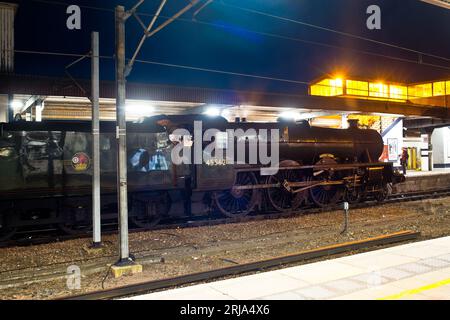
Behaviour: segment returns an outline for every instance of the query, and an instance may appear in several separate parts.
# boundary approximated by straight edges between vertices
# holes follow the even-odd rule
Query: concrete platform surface
[[[441,175],[450,174],[450,169],[436,169],[432,171],[418,171],[408,170],[406,176],[409,177],[431,176],[436,175]]]
[[[435,170],[437,171],[426,172],[408,171],[406,177],[406,181],[403,183],[394,185],[392,190],[393,194],[413,193],[418,192],[422,192],[446,189],[450,188],[450,170]]]
[[[450,237],[445,237],[432,240],[413,243],[335,259],[225,280],[143,295],[129,298],[133,300],[251,300],[255,299],[282,300],[322,300],[333,299],[344,300],[348,299],[369,300],[450,300]]]

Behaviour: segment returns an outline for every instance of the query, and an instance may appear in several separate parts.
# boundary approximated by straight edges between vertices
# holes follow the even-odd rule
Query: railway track
[[[229,223],[239,223],[274,219],[287,218],[305,214],[315,214],[333,211],[342,209],[342,204],[338,204],[327,208],[307,207],[301,210],[286,213],[274,212],[261,213],[243,217],[229,218],[205,216],[201,216],[181,218],[162,223],[152,228],[134,228],[129,231],[134,233],[155,230],[161,230],[175,228],[185,228],[207,226],[211,226]],[[58,229],[50,229],[40,230],[30,232],[26,231],[17,234],[22,238],[5,241],[0,244],[0,248],[5,247],[34,245],[50,243],[56,241],[63,241],[80,238],[87,238],[91,236],[90,233],[74,235],[69,235],[61,234]],[[405,194],[392,194],[389,198],[382,202],[371,200],[359,203],[350,204],[350,209],[358,209],[370,207],[378,205],[415,201],[450,196],[450,189],[437,189],[423,192],[417,192]],[[117,233],[116,224],[103,225],[104,230],[101,232],[105,235],[108,235]]]
[[[335,245],[320,248],[301,252],[297,254],[290,255],[249,263],[203,272],[196,273],[170,278],[121,287],[63,298],[63,300],[101,300],[114,299],[142,294],[148,293],[158,290],[167,289],[175,287],[239,275],[278,267],[324,257],[355,251],[361,250],[402,242],[415,240],[420,237],[420,232],[406,231],[402,231],[396,233]]]

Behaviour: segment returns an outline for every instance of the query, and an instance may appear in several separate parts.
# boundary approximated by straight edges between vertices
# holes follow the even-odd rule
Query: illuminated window
[[[311,86],[311,95],[322,96],[333,96],[342,95],[343,93],[343,80],[341,79],[325,79]]]
[[[446,82],[444,81],[440,82],[437,82],[433,83],[433,96],[441,96],[445,95],[445,88]]]
[[[349,95],[368,96],[369,94],[369,86],[368,82],[363,81],[347,80],[346,83],[346,94]]]
[[[343,96],[364,97],[368,97],[372,100],[392,100],[400,102],[404,102],[407,100],[411,100],[436,96],[450,95],[450,80],[444,81],[439,81],[432,83],[426,83],[408,86],[407,85],[377,82],[373,82],[357,80],[344,79],[337,77],[333,79],[330,78],[322,80],[310,86],[310,94],[318,96]]]
[[[428,84],[424,84],[416,85],[408,87],[408,98],[411,99],[430,97],[433,95],[432,84],[433,83],[426,83]]]
[[[406,100],[407,98],[407,88],[406,86],[396,85],[390,85],[390,97],[391,99],[402,100]]]
[[[389,86],[385,84],[381,83],[369,83],[369,96],[373,97],[382,98],[389,98]]]

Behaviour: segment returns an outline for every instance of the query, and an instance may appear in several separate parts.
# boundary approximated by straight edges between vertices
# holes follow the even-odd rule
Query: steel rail
[[[126,286],[79,295],[62,298],[61,300],[102,300],[113,299],[146,293],[158,290],[190,284],[257,271],[305,261],[345,253],[356,250],[366,249],[401,242],[409,241],[418,239],[422,233],[408,230],[386,235],[355,241],[323,247],[311,250],[303,251],[297,254],[288,255],[265,260],[237,265],[204,272],[195,273],[181,276]]]
[[[289,218],[301,215],[329,212],[342,209],[342,205],[338,204],[325,208],[316,207],[310,206],[303,209],[290,212],[282,212],[272,211],[241,217],[228,218],[226,217],[219,217],[201,216],[175,219],[172,223],[167,223],[159,224],[151,228],[134,228],[130,229],[130,233],[164,230],[175,228],[188,228],[219,225],[226,224],[248,222],[254,222],[266,220]],[[450,196],[450,189],[435,189],[433,190],[416,192],[401,194],[393,194],[387,199],[380,203],[374,200],[368,200],[363,202],[351,204],[351,210],[364,208],[387,204],[391,204],[437,198]],[[24,234],[25,238],[0,242],[0,248],[15,246],[25,246],[51,243],[58,239],[58,241],[64,241],[82,238],[88,238],[92,235],[90,233],[73,235],[50,235],[50,237],[32,238],[27,237],[31,234],[37,234],[44,232],[59,231],[56,229],[47,229],[41,230],[18,232],[18,234]],[[116,229],[102,231],[102,235],[109,235],[118,233]],[[108,226],[115,228],[117,223],[106,223],[101,226]]]

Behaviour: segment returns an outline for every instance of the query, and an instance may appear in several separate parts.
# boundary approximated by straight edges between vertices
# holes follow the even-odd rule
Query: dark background
[[[210,26],[192,21],[192,10],[182,16],[183,21],[177,21],[147,41],[138,59],[214,69],[307,82],[326,74],[334,75],[339,74],[374,79],[382,79],[409,83],[450,77],[450,70],[402,62],[294,41],[270,37],[252,32],[256,31],[320,42],[407,59],[419,60],[416,54],[336,34],[235,9],[221,4],[221,0],[216,0],[197,16],[197,21],[210,22],[218,26]],[[224,2],[342,31],[445,57],[450,58],[450,11],[415,0],[223,0]],[[10,1],[20,3],[16,18],[16,50],[45,51],[86,54],[90,49],[90,31],[100,31],[101,55],[110,56],[114,55],[114,6],[121,3],[128,9],[138,0],[63,0],[44,2],[30,0]],[[134,82],[200,87],[280,92],[297,94],[305,91],[305,85],[299,84],[211,73],[137,63],[128,80]],[[16,73],[55,76],[64,76],[64,66],[76,58],[16,53]],[[66,27],[66,7],[71,4],[108,9],[104,10],[82,7],[82,30],[69,31]],[[132,17],[127,23],[127,58],[131,56],[142,34],[142,29]],[[366,25],[366,8],[373,3],[382,8],[382,30],[367,30]],[[101,79],[114,80],[114,61],[110,59],[101,59]],[[187,4],[188,0],[169,0],[161,15],[169,16]],[[70,69],[75,77],[89,78],[89,60]],[[153,14],[160,2],[156,0],[146,0],[138,12]],[[450,62],[429,57],[423,57],[424,62],[443,65],[450,68]],[[141,16],[145,23],[149,23],[151,16]],[[163,22],[163,17],[156,24]]]

